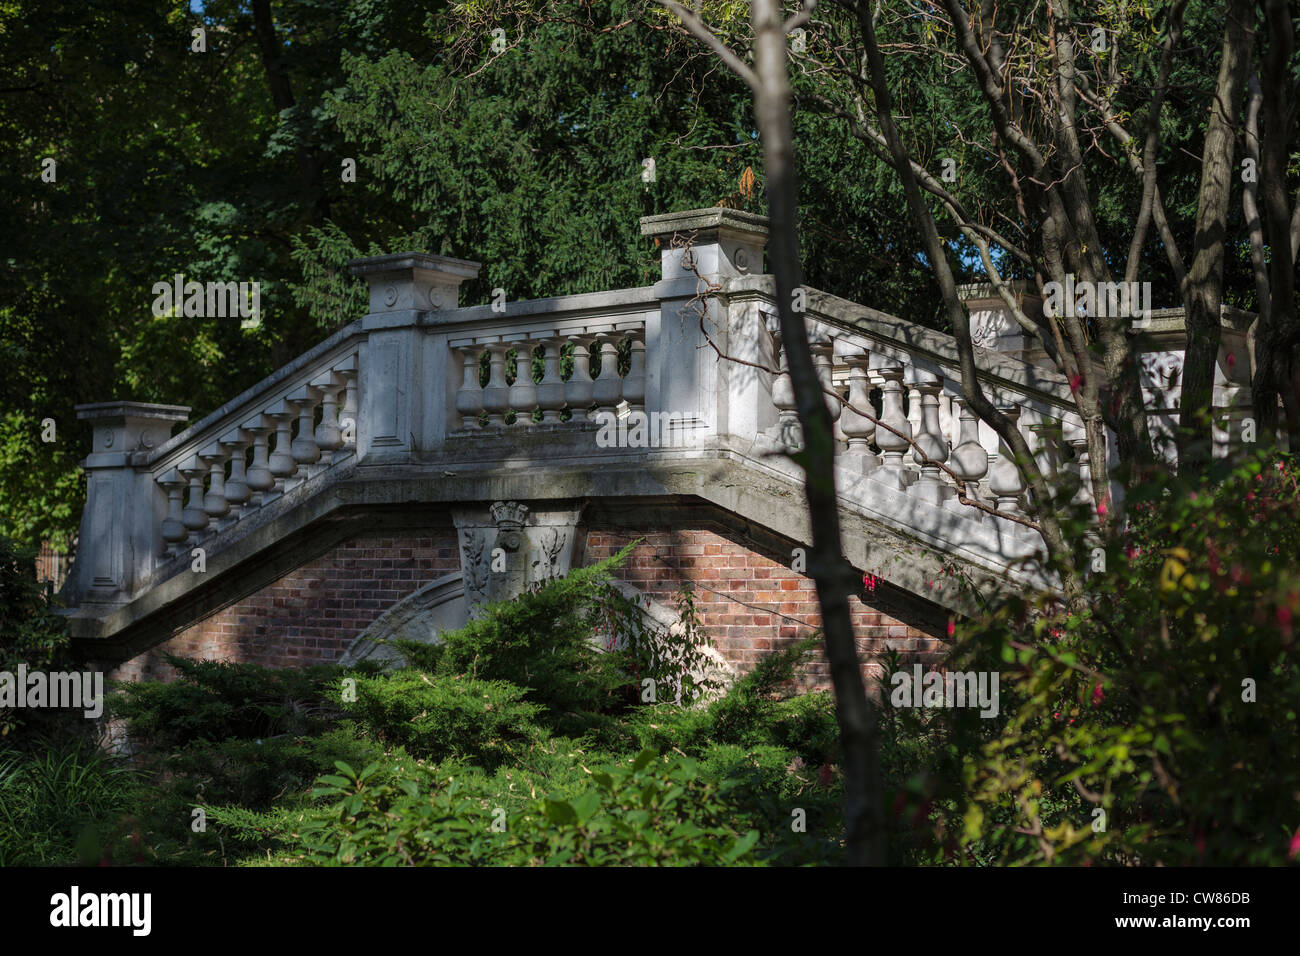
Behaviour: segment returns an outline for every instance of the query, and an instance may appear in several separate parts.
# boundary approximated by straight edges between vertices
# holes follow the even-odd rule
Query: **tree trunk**
[[[1182,375],[1178,445],[1180,468],[1197,467],[1209,462],[1212,454],[1212,437],[1202,421],[1211,414],[1214,374],[1219,348],[1227,215],[1233,182],[1237,172],[1234,166],[1235,130],[1249,65],[1254,18],[1254,0],[1230,0],[1227,11],[1221,64],[1203,150],[1202,170],[1192,265],[1187,276],[1183,294],[1186,310],[1186,345]]]
[[[777,0],[754,0],[752,7],[755,70],[758,80],[755,92],[755,115],[763,146],[771,226],[770,247],[781,332],[804,439],[805,490],[813,538],[809,569],[817,588],[843,752],[845,783],[846,842],[852,865],[884,865],[886,856],[882,816],[877,713],[867,698],[855,644],[848,598],[853,573],[842,554],[834,471],[834,443],[832,422],[814,365],[803,317],[793,312],[793,294],[802,283],[796,226],[797,195],[790,110],[791,91],[787,70],[787,42]]]

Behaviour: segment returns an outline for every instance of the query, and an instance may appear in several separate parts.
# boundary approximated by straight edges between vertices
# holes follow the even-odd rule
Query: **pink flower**
[[[947,624],[947,636],[950,638],[954,637],[955,633],[955,624],[954,620],[950,618]]]
[[[1098,681],[1093,690],[1092,702],[1094,706],[1100,703],[1104,697],[1104,692],[1102,683]]]
[[[1291,838],[1288,851],[1288,859],[1295,859],[1300,853],[1300,828],[1298,828]]]
[[[1105,502],[1099,502],[1097,505],[1096,510],[1099,517],[1104,517],[1107,513],[1107,508]]]

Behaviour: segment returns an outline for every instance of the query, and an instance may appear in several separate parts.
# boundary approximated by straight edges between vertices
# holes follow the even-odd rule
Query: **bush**
[[[978,862],[1269,865],[1294,861],[1300,848],[1300,740],[1297,730],[1300,676],[1295,663],[1294,619],[1300,612],[1300,571],[1293,561],[1300,535],[1300,489],[1293,457],[1224,464],[1195,484],[1164,474],[1139,490],[1129,503],[1133,517],[1128,535],[1107,546],[1104,571],[1089,578],[1087,603],[1075,609],[1017,599],[958,629],[962,650],[950,665],[957,669],[1001,670],[1002,717],[989,721],[951,710],[942,714],[939,749],[956,747],[961,775],[942,772],[929,779],[953,782],[934,796],[952,798],[937,813],[933,832],[951,851]]]
[[[665,759],[648,750],[631,760],[590,771],[590,785],[577,794],[555,794],[536,800],[513,817],[495,806],[494,796],[425,774],[387,783],[374,783],[377,765],[358,772],[340,762],[338,774],[323,777],[315,794],[333,801],[325,809],[303,815],[298,827],[305,850],[285,856],[284,861],[323,865],[676,865],[748,863],[758,832],[740,833],[728,824],[727,788],[702,779],[697,762],[687,759]]]
[[[27,753],[12,748],[0,751],[0,866],[64,865],[73,863],[92,864],[100,862],[102,845],[120,828],[134,780],[133,773],[115,764],[108,756],[79,740],[61,742],[41,740],[39,748]]]
[[[348,671],[333,665],[319,665],[302,670],[275,670],[251,664],[216,661],[196,661],[168,655],[166,659],[180,673],[177,680],[167,683],[152,681],[123,684],[121,695],[109,704],[112,715],[127,718],[130,733],[163,749],[181,746],[199,740],[214,742],[230,739],[263,739],[284,734],[300,736],[322,731],[340,715],[339,678]]]
[[[403,745],[409,753],[438,760],[454,756],[472,758],[490,769],[521,748],[529,746],[544,734],[534,721],[542,708],[522,701],[526,691],[506,682],[439,676],[432,678],[420,671],[408,670],[383,677],[357,680],[355,701],[344,705],[382,742]]]
[[[15,673],[19,664],[25,664],[28,670],[58,670],[66,660],[69,643],[65,620],[55,612],[45,588],[36,578],[35,551],[19,548],[8,538],[0,537],[0,671]],[[20,712],[14,708],[0,708],[0,736],[6,735],[21,723]]]

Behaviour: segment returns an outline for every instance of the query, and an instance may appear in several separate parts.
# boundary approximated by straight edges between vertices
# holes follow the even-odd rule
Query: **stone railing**
[[[195,547],[214,553],[334,484],[400,470],[403,475],[438,474],[444,469],[514,468],[520,460],[555,464],[726,457],[797,483],[803,474],[785,452],[799,443],[793,399],[776,325],[773,278],[761,273],[767,223],[760,217],[721,208],[649,217],[640,224],[661,250],[661,277],[653,286],[459,308],[458,286],[479,273],[477,262],[405,253],[357,260],[351,267],[369,286],[368,313],[173,439],[166,433],[190,411],[182,407],[119,403],[79,406],[79,416],[94,421],[94,448],[85,463],[90,482],[76,562],[64,595],[86,615],[105,614],[188,567]],[[805,319],[841,446],[837,476],[843,504],[904,536],[1006,576],[1042,545],[1033,529],[1001,515],[1023,518],[1033,510],[1017,470],[992,431],[965,408],[953,338],[808,288]],[[979,348],[976,361],[986,394],[1020,425],[1045,475],[1086,504],[1091,492],[1083,430],[1064,380],[1027,353]],[[611,446],[597,432],[601,413],[647,412],[671,423],[671,441]],[[954,474],[998,516],[956,501]]]

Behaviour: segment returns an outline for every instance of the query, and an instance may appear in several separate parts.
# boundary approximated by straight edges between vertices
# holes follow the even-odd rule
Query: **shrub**
[[[962,651],[952,667],[1001,670],[1002,718],[992,722],[949,711],[943,715],[944,738],[962,753],[962,775],[950,810],[941,813],[936,829],[952,851],[960,841],[964,858],[1001,862],[1253,865],[1286,863],[1300,853],[1300,738],[1296,726],[1300,690],[1293,622],[1300,609],[1300,571],[1293,561],[1300,535],[1300,499],[1295,460],[1287,456],[1222,465],[1195,483],[1164,474],[1130,498],[1131,529],[1105,550],[1105,572],[1090,577],[1088,602],[1076,610],[1018,599],[959,629]]]
[[[382,742],[403,745],[410,753],[438,760],[454,756],[474,758],[491,769],[519,748],[528,746],[543,734],[535,722],[540,706],[522,701],[526,691],[506,682],[442,676],[431,677],[419,671],[407,670],[382,677],[357,680],[356,700],[344,705]]]
[[[15,672],[19,664],[25,664],[29,670],[54,670],[67,660],[68,638],[65,620],[55,612],[45,588],[36,580],[35,551],[16,547],[10,539],[0,536],[0,671]],[[13,708],[0,708],[0,736],[6,735],[20,724],[20,712]]]
[[[168,655],[166,659],[180,674],[173,682],[145,681],[121,685],[122,694],[110,703],[111,714],[127,718],[131,734],[151,741],[160,748],[177,747],[198,740],[263,739],[284,734],[302,736],[324,730],[339,714],[338,678],[346,672],[338,666],[320,665],[301,670],[271,669],[252,664],[217,661],[196,661]]]
[[[322,777],[315,794],[333,801],[321,811],[303,814],[297,826],[305,850],[285,856],[285,861],[323,865],[686,865],[754,862],[750,852],[760,836],[756,831],[741,833],[728,824],[727,788],[703,779],[695,760],[661,758],[648,749],[632,760],[590,771],[590,785],[577,794],[555,794],[530,802],[526,809],[511,816],[494,805],[493,796],[426,773],[391,782],[375,783],[376,765],[358,772],[340,762],[338,774]]]

